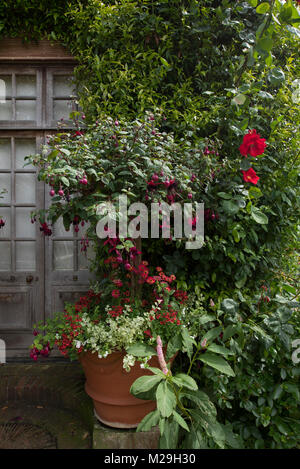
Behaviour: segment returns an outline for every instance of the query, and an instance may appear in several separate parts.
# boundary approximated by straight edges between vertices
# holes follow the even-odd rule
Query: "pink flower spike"
[[[157,340],[156,338],[157,344],[157,351],[158,359],[161,369],[165,375],[171,374],[172,373],[168,370],[167,366],[163,352],[163,348],[162,342],[160,336],[157,336]]]

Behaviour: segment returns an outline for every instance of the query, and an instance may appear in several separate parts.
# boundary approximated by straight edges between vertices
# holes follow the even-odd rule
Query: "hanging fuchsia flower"
[[[250,168],[250,169],[246,171],[242,171],[243,175],[243,178],[245,182],[250,182],[253,184],[257,184],[258,180],[260,179],[257,175],[253,168]]]
[[[255,157],[264,153],[266,146],[265,139],[260,137],[260,134],[257,133],[255,129],[251,130],[249,130],[248,134],[244,135],[243,141],[239,148],[240,152],[243,156],[245,156],[249,155]]]

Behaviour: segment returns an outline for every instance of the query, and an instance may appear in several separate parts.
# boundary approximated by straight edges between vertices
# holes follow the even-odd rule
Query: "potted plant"
[[[114,271],[110,278],[96,283],[90,291],[75,304],[67,304],[64,311],[47,321],[46,325],[39,328],[39,332],[45,331],[45,335],[34,331],[35,337],[30,356],[35,360],[40,356],[47,356],[55,345],[64,356],[74,359],[79,358],[87,378],[85,390],[93,398],[96,415],[103,423],[121,428],[136,427],[143,417],[155,407],[155,402],[137,399],[130,394],[130,387],[137,378],[145,374],[152,374],[144,368],[147,362],[152,366],[159,366],[156,355],[155,342],[158,335],[166,345],[172,337],[182,334],[184,323],[183,309],[188,296],[183,292],[173,287],[175,276],[166,276],[159,266],[152,276],[146,260],[132,271],[142,288],[139,297],[130,297],[130,275],[126,274],[121,279],[118,271]],[[111,255],[110,262],[115,262],[115,258]]]
[[[141,374],[152,374],[144,365],[158,367],[155,345],[157,336],[161,338],[166,350],[167,343],[172,339],[188,335],[183,313],[187,295],[177,282],[175,275],[165,273],[161,267],[152,267],[157,250],[171,250],[174,234],[174,228],[169,227],[168,237],[143,241],[141,236],[122,235],[119,229],[112,233],[108,222],[106,238],[100,239],[95,227],[105,218],[99,208],[100,201],[111,208],[116,207],[120,197],[126,195],[128,207],[130,202],[141,201],[148,207],[151,203],[166,204],[189,202],[192,207],[194,194],[209,181],[212,158],[200,159],[201,149],[192,148],[189,142],[176,143],[171,135],[159,132],[153,115],[147,115],[143,122],[124,123],[108,118],[83,131],[79,129],[71,133],[61,133],[49,139],[46,149],[39,154],[29,157],[30,162],[39,168],[38,177],[50,185],[51,206],[47,212],[41,211],[32,214],[32,220],[40,222],[40,231],[46,236],[52,236],[52,225],[61,217],[66,229],[78,230],[79,224],[88,228],[80,243],[84,252],[92,241],[96,256],[92,267],[97,277],[87,295],[74,304],[67,304],[64,310],[39,328],[31,349],[31,357],[35,360],[40,356],[48,356],[53,347],[58,347],[62,354],[72,359],[79,359],[87,376],[86,391],[93,398],[97,417],[103,422],[113,426],[126,427],[137,426],[144,416],[155,408],[155,402],[145,399],[141,401],[130,394],[130,387]],[[178,348],[170,346],[169,367]],[[159,224],[164,225],[162,209],[159,214]],[[194,174],[196,170],[203,175],[200,182]],[[129,213],[129,221],[142,222]],[[175,243],[188,241],[182,235]],[[192,227],[194,218],[191,211],[189,221]]]

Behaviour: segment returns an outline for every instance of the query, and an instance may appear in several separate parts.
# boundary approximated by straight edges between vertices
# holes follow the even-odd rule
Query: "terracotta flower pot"
[[[137,361],[128,373],[123,367],[123,359],[125,352],[118,351],[111,354],[104,358],[99,359],[96,353],[87,352],[80,355],[80,360],[86,377],[85,390],[88,395],[93,399],[95,416],[103,423],[109,426],[119,428],[135,428],[145,416],[156,408],[156,401],[142,400],[135,397],[130,393],[130,388],[134,381],[138,378],[145,375],[152,375],[151,371],[141,368]],[[158,359],[155,355],[148,364],[153,367],[159,367]],[[172,364],[175,356],[170,361]]]

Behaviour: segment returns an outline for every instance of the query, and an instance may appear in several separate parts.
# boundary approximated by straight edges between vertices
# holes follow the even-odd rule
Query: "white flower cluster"
[[[144,337],[144,331],[150,327],[150,314],[146,313],[140,316],[133,318],[129,315],[130,311],[130,306],[126,305],[123,314],[117,317],[113,318],[108,315],[107,319],[103,322],[95,323],[91,320],[88,314],[83,314],[81,323],[84,334],[84,340],[74,340],[74,346],[78,348],[82,346],[83,350],[97,353],[100,359],[117,350],[123,350],[127,347],[139,341],[143,341]],[[130,371],[130,366],[134,366],[135,358],[131,355],[127,355],[124,359],[123,366],[127,371]]]

